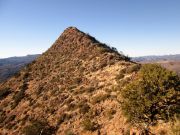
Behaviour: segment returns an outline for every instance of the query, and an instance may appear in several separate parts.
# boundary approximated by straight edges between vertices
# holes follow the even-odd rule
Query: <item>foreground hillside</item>
[[[26,55],[28,56],[20,57],[15,57],[0,59],[0,82],[4,81],[11,77],[13,75],[20,71],[24,66],[31,62],[39,56],[40,55]]]
[[[53,134],[62,135],[112,135],[141,134],[141,130],[129,124],[126,117],[122,113],[122,109],[121,104],[123,104],[120,94],[124,85],[128,84],[132,81],[137,79],[137,73],[141,66],[128,60],[130,59],[120,54],[113,48],[111,48],[101,43],[89,35],[84,33],[73,27],[68,27],[61,35],[52,46],[47,51],[26,67],[18,74],[0,85],[0,133],[5,134],[22,135],[20,134],[31,135],[38,134],[49,135]]]

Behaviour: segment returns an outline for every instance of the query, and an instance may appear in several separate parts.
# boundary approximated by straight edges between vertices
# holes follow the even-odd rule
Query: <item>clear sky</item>
[[[123,51],[126,55],[133,56],[152,55],[175,54],[180,53],[180,0],[0,0],[0,58],[14,56],[18,56],[41,53],[48,49],[57,38],[63,31],[66,28],[70,26],[74,26],[81,30],[94,36],[100,41],[115,47],[120,51]]]

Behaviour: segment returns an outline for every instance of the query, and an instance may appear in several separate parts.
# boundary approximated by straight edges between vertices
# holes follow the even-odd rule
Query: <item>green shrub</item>
[[[0,90],[0,100],[1,100],[6,97],[11,93],[11,90],[9,88],[5,88],[5,89]]]
[[[137,78],[123,89],[121,93],[122,99],[123,97],[122,109],[125,115],[131,123],[135,124],[136,123],[142,124],[147,126],[150,125],[155,124],[159,119],[164,120],[166,121],[170,119],[174,114],[179,113],[180,106],[178,106],[178,101],[180,86],[180,80],[178,76],[173,72],[167,70],[158,65],[152,64],[147,64],[142,67],[138,73]]]

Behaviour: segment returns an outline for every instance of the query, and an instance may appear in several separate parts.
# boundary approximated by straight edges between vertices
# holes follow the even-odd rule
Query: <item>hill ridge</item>
[[[118,134],[123,133],[127,125],[124,118],[121,114],[119,103],[117,99],[117,91],[113,91],[113,87],[117,86],[117,78],[121,70],[136,65],[136,64],[129,61],[125,56],[120,54],[114,49],[106,45],[99,42],[94,38],[82,32],[75,28],[71,27],[66,29],[49,49],[34,61],[27,66],[18,74],[0,85],[1,95],[0,105],[1,107],[0,111],[1,115],[0,127],[0,133],[17,134],[21,134],[26,131],[28,132],[33,125],[38,125],[47,127],[55,134],[60,135],[64,135],[67,130],[71,130],[75,134],[98,134],[99,132],[102,134],[108,134],[113,132]],[[129,74],[126,76],[121,76],[121,80],[127,81],[132,79],[135,74],[134,72]],[[112,126],[112,122],[117,124]]]

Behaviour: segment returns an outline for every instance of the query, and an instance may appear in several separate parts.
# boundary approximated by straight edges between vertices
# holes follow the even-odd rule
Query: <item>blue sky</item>
[[[180,53],[180,0],[0,0],[0,58],[14,56],[18,56],[41,53],[47,50],[64,30],[66,28],[70,26],[74,26],[81,30],[94,36],[100,41],[115,47],[120,51],[123,51],[126,55],[133,56],[152,55],[175,54]]]

